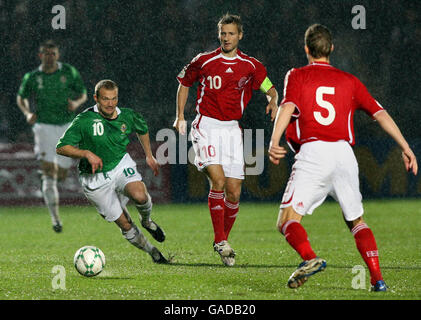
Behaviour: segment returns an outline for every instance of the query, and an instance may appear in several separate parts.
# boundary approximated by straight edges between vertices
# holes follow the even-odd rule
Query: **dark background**
[[[129,107],[141,112],[149,123],[152,141],[160,128],[171,128],[175,115],[175,100],[178,83],[175,76],[198,53],[214,49],[218,46],[217,33],[217,21],[226,12],[241,15],[244,25],[244,36],[239,48],[246,53],[259,59],[267,68],[269,77],[282,97],[283,82],[286,72],[293,67],[299,67],[307,63],[303,48],[304,32],[310,24],[321,23],[329,27],[333,33],[335,49],[330,61],[333,65],[359,77],[376,99],[388,110],[416,151],[420,151],[420,132],[421,114],[420,107],[421,89],[419,84],[421,47],[421,1],[326,1],[262,1],[207,1],[189,0],[95,1],[91,0],[57,1],[0,1],[1,48],[0,59],[0,143],[33,142],[32,132],[16,104],[16,94],[24,74],[40,65],[37,54],[40,43],[50,38],[59,43],[62,61],[72,64],[79,70],[88,90],[88,100],[78,112],[94,104],[92,96],[94,85],[101,79],[112,79],[120,85],[120,106]],[[365,114],[357,112],[355,122],[357,145],[366,145],[377,150],[380,163],[385,156],[382,152],[394,144]],[[242,122],[243,128],[264,129],[266,142],[272,132],[272,124],[264,112],[266,101],[263,94],[257,92],[245,112]],[[59,3],[66,8],[66,30],[54,30],[50,24],[54,16],[50,9]],[[363,5],[366,10],[366,30],[353,30],[351,23],[354,16],[351,11],[354,5]],[[185,117],[191,121],[194,117],[195,89],[192,89]],[[416,190],[407,193],[418,194]]]

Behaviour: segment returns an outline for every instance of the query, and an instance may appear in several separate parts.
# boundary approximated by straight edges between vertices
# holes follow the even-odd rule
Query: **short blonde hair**
[[[111,90],[118,89],[118,88],[117,84],[113,81],[108,79],[106,79],[98,82],[95,86],[95,94],[98,98],[100,89],[104,88],[107,90]]]
[[[223,16],[222,16],[218,23],[218,30],[220,30],[222,26],[222,25],[229,24],[234,24],[237,26],[238,30],[239,33],[243,33],[243,25],[241,19],[242,18],[238,15],[234,15],[227,13]]]

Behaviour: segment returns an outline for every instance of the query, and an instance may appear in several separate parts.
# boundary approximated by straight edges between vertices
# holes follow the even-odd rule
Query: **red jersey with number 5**
[[[329,63],[318,62],[296,69],[291,69],[286,75],[284,85],[284,97],[281,103],[293,103],[297,107],[294,116],[296,120],[287,128],[286,138],[303,143],[316,140],[331,141],[346,140],[353,146],[355,142],[353,119],[355,110],[361,109],[371,116],[384,109],[372,96],[357,77],[333,67]]]
[[[177,79],[184,87],[191,87],[195,82],[199,82],[197,93],[196,113],[223,121],[240,120],[246,107],[252,96],[252,91],[259,89],[267,74],[265,67],[256,59],[246,55],[237,49],[237,55],[232,58],[224,56],[221,52],[221,47],[211,52],[199,54],[178,74]]]

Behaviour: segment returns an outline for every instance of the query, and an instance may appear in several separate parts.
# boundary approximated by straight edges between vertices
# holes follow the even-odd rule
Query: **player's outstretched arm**
[[[286,103],[281,106],[278,111],[275,122],[270,143],[268,152],[270,161],[275,164],[279,164],[281,158],[284,158],[287,152],[287,150],[283,147],[279,146],[280,140],[287,127],[290,122],[292,114],[295,110],[295,105],[291,103]]]
[[[402,156],[406,170],[409,172],[412,171],[414,175],[417,175],[418,167],[417,160],[414,154],[406,140],[403,136],[399,128],[394,121],[390,115],[388,114],[386,110],[382,110],[374,115],[375,120],[379,123],[383,130],[391,136],[396,142],[402,150]]]
[[[146,157],[146,162],[148,165],[152,170],[156,177],[159,173],[159,164],[155,157],[153,155],[150,142],[149,133],[147,133],[143,135],[137,133],[138,140],[139,140],[145,153]]]
[[[274,121],[276,117],[278,110],[278,93],[274,86],[272,88],[267,91],[266,96],[269,103],[266,108],[266,114],[269,114],[269,111],[271,114],[271,121]]]
[[[93,175],[97,169],[102,170],[103,166],[103,164],[102,159],[90,151],[88,150],[83,150],[70,145],[66,145],[56,149],[56,153],[60,155],[69,157],[77,159],[86,158],[90,164],[92,168],[92,173]]]
[[[173,126],[180,134],[184,135],[186,132],[186,122],[184,118],[184,111],[185,107],[188,97],[189,91],[189,87],[186,87],[181,84],[180,83],[177,91],[176,102],[176,118],[174,122]]]

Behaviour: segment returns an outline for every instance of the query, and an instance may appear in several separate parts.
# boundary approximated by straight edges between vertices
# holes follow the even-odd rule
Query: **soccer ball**
[[[85,246],[79,249],[78,249],[74,256],[74,264],[77,271],[82,275],[88,277],[92,277],[98,275],[103,269],[105,265],[105,256],[103,252],[98,248],[94,246]]]

